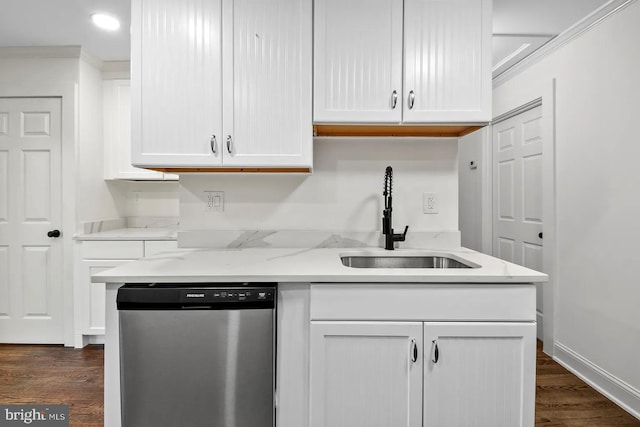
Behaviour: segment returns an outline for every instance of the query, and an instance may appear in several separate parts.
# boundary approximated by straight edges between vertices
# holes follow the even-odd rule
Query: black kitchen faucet
[[[387,166],[385,170],[384,189],[383,193],[385,206],[383,211],[382,226],[382,232],[385,236],[385,250],[394,250],[394,242],[399,241],[405,241],[406,236],[408,229],[408,224],[405,228],[404,233],[400,234],[394,234],[392,226],[392,193],[393,171],[391,166]]]

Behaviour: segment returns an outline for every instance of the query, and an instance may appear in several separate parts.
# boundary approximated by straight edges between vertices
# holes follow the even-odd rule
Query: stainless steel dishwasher
[[[275,283],[172,284],[151,283],[147,284],[126,284],[119,289],[117,298],[120,326],[120,346],[122,427],[160,427],[164,426],[211,427],[273,427],[275,423]]]

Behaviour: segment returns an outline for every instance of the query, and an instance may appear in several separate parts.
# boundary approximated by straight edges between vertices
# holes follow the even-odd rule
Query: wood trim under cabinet
[[[477,130],[486,125],[431,125],[427,126],[421,125],[381,125],[323,124],[323,125],[313,125],[314,136],[321,137],[362,137],[360,136],[370,137],[461,137]]]
[[[231,168],[225,167],[193,167],[171,168],[162,168],[150,167],[145,169],[174,174],[179,173],[236,173],[240,172],[245,173],[311,173],[311,168],[278,168],[244,167]]]

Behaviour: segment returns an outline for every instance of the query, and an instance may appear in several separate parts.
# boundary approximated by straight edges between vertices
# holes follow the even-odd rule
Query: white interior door
[[[61,204],[61,100],[57,98],[0,98],[0,343],[64,343],[62,268],[62,240],[56,237],[49,237],[48,233],[60,229],[62,221]]]
[[[542,107],[539,106],[493,125],[493,255],[505,260],[542,272],[543,260],[542,177],[543,158],[542,119]],[[539,283],[537,293],[538,338],[542,338],[543,290]]]

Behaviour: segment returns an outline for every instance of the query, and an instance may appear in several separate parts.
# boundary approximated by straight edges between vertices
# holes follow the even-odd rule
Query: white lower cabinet
[[[424,323],[424,385],[423,418],[425,427],[463,427],[482,426],[501,427],[534,426],[535,361],[535,323],[486,323],[474,322],[452,323],[430,323]]]
[[[312,285],[310,303],[310,380],[309,413],[310,427],[534,427],[536,334],[534,285],[513,286],[477,285],[359,285],[345,284],[341,285]],[[481,291],[502,293],[492,301],[482,301],[474,294]],[[487,311],[465,312],[463,307],[474,302]],[[451,309],[436,316],[436,307],[445,308],[450,305]],[[515,296],[521,300],[515,305],[505,305],[504,301],[516,301]]]
[[[178,243],[174,240],[168,241],[78,241],[76,245],[74,289],[74,347],[79,348],[93,342],[102,342],[105,331],[105,283],[91,283],[91,276],[102,271],[134,261],[140,258],[176,248]]]
[[[310,333],[311,358],[310,427],[378,427],[395,426],[420,427],[422,420],[422,360],[417,351],[422,349],[423,324],[419,322],[312,322]]]
[[[532,392],[535,386],[532,375],[523,374],[528,370],[535,372],[535,348],[531,348],[531,343],[535,343],[535,325],[527,324],[456,322],[311,322],[311,370],[310,411],[311,427],[331,427],[335,426],[368,427],[403,426],[410,427],[465,427],[477,426],[508,427],[532,425],[534,407],[525,397],[524,389]]]

